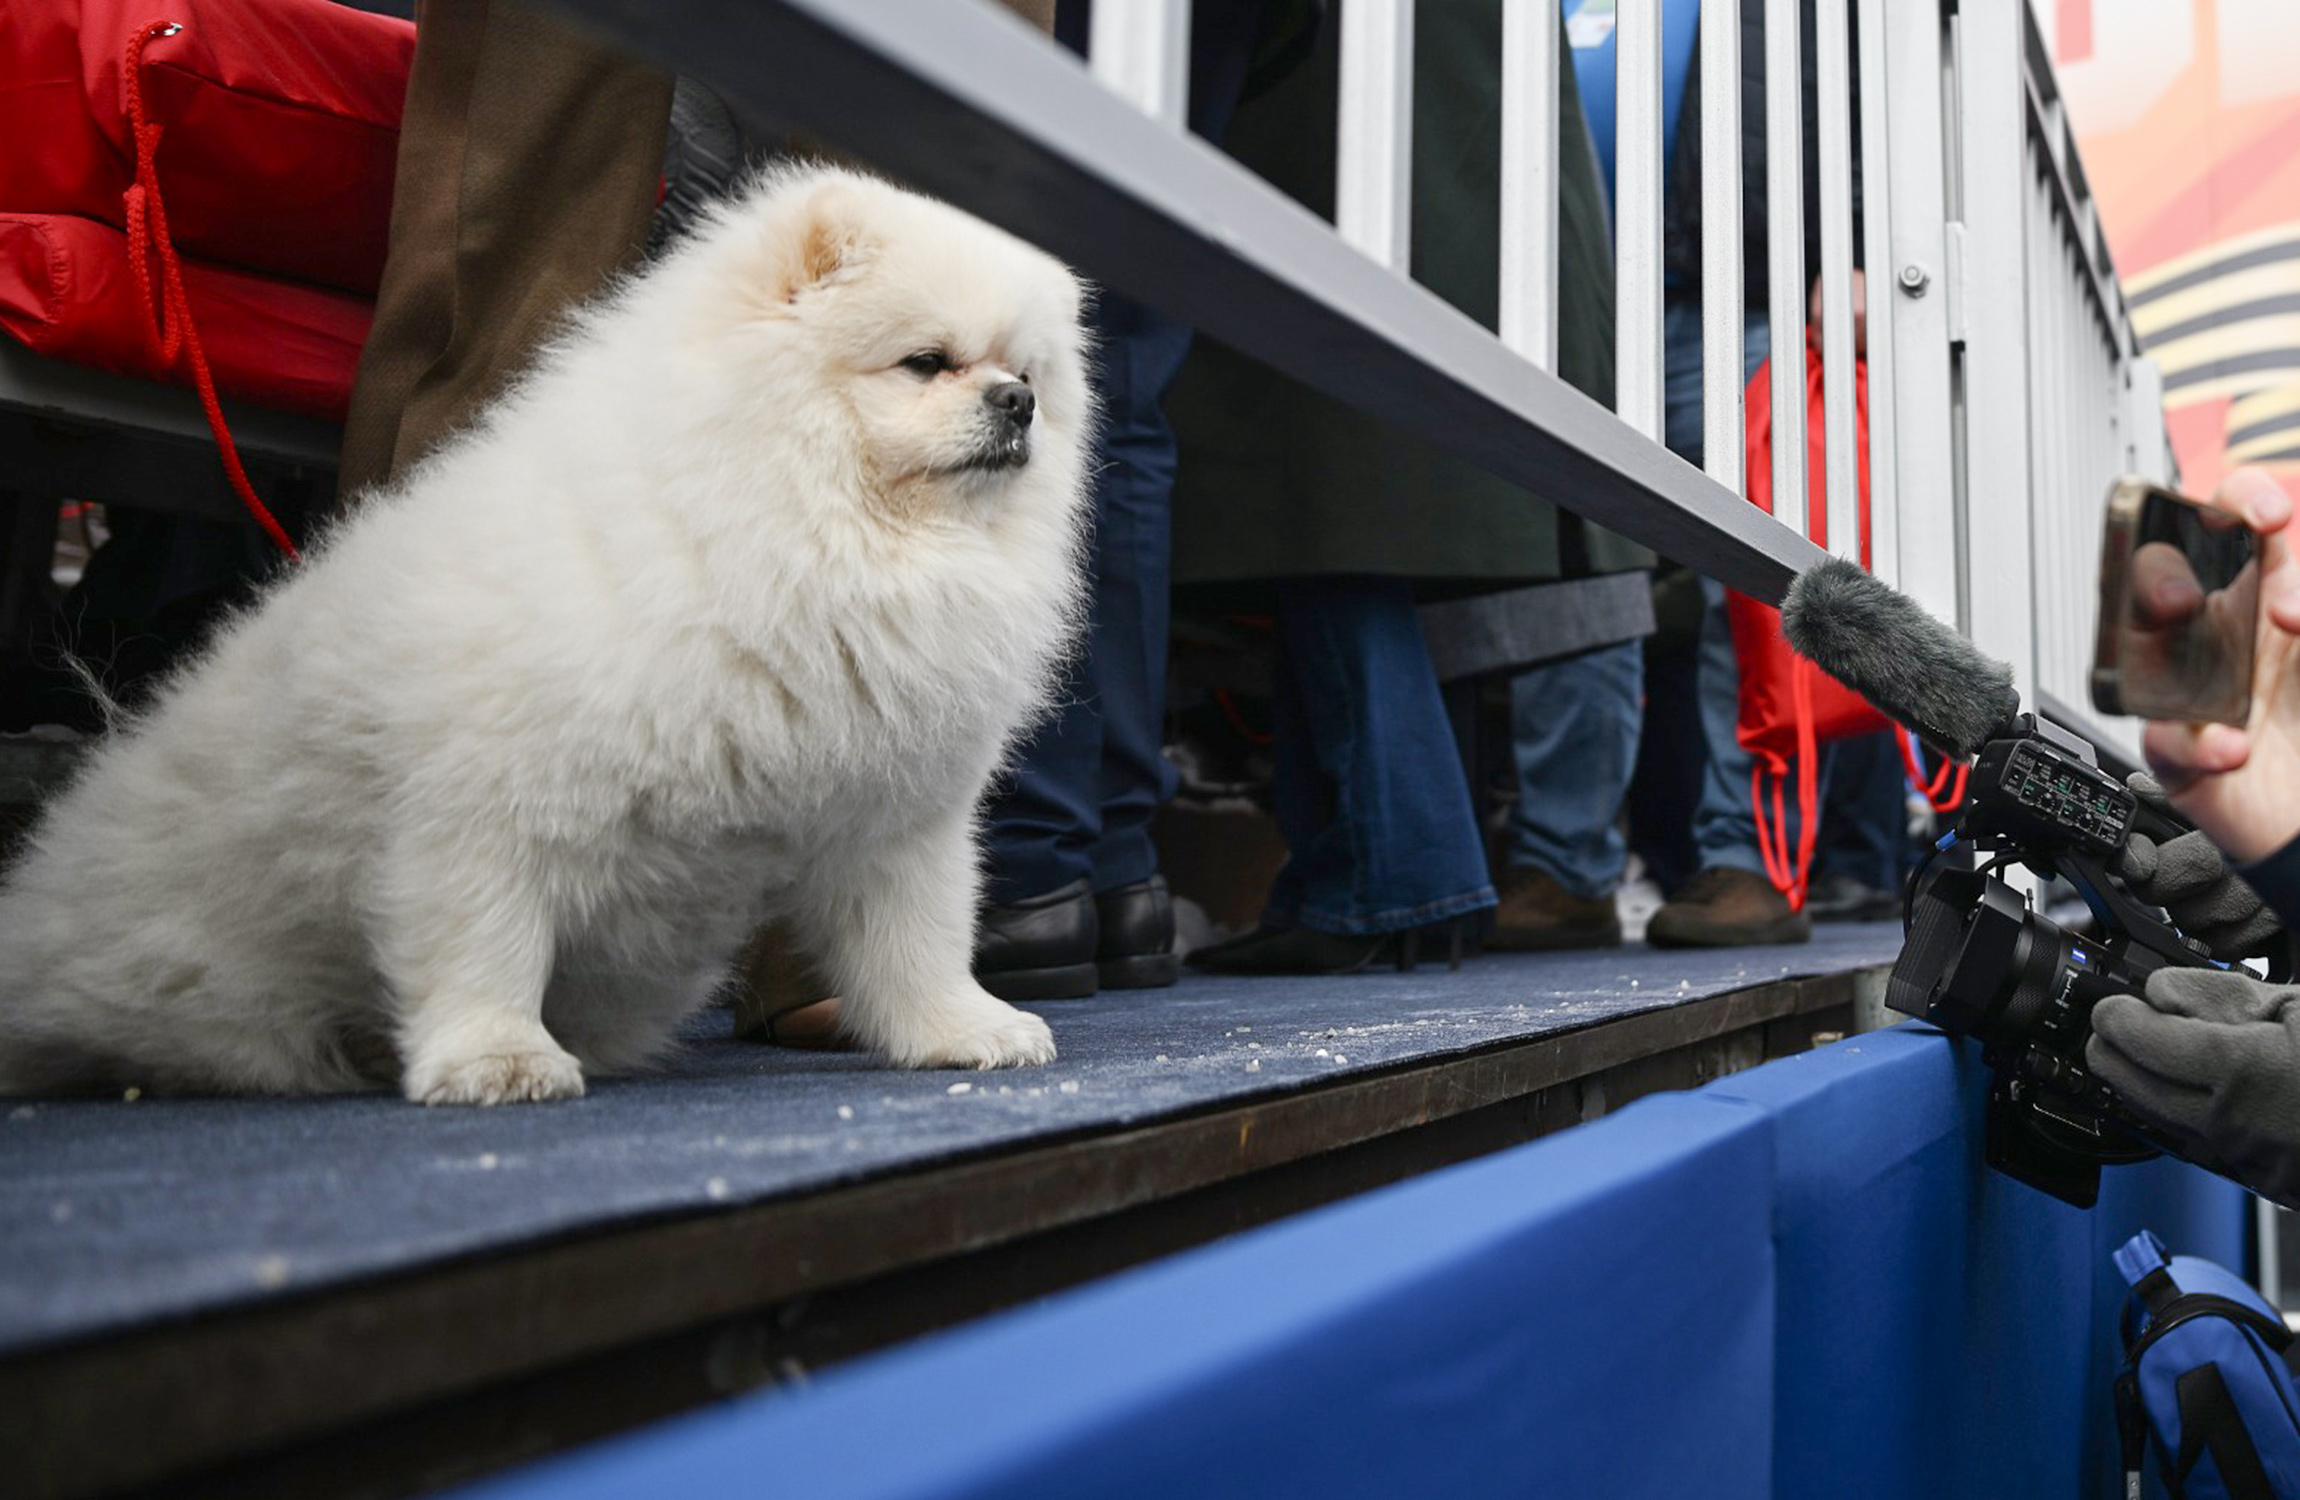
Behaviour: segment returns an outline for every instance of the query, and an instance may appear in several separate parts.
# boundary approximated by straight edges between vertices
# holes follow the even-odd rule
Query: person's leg
[[[1704,444],[1703,413],[1703,353],[1701,303],[1674,298],[1665,304],[1664,337],[1664,443],[1670,450],[1696,466],[1703,464]],[[1748,362],[1752,366],[1763,357],[1761,348]]]
[[[1638,736],[1636,710],[1642,691],[1643,667],[1640,643],[1632,641],[1601,648],[1523,673],[1512,683],[1512,736],[1519,776],[1520,798],[1511,821],[1507,863],[1543,869],[1575,894],[1588,898],[1608,895],[1619,883],[1627,855],[1615,812],[1635,761]]]
[[[1091,886],[1100,893],[1146,881],[1157,871],[1149,821],[1172,791],[1174,773],[1162,754],[1171,549],[1170,503],[1176,462],[1175,438],[1161,406],[1191,339],[1190,329],[1127,299],[1111,297],[1102,309],[1105,471],[1098,495],[1094,632],[1090,651],[1092,696],[1100,703],[1099,835],[1086,853]]]
[[[1096,383],[1105,410],[1095,485],[1088,629],[1056,695],[1060,707],[1021,747],[985,811],[988,878],[977,972],[983,984],[1009,999],[1067,998],[1089,994],[1102,985],[1133,988],[1169,985],[1176,976],[1171,911],[1149,832],[1155,809],[1172,793],[1173,773],[1162,752],[1170,572],[1170,506],[1176,446],[1161,404],[1191,340],[1188,327],[1121,296],[1105,294],[1095,305]]]
[[[1702,794],[1695,816],[1694,831],[1703,869],[1727,867],[1762,873],[1764,867],[1758,844],[1751,789],[1752,757],[1738,745],[1739,679],[1724,586],[1706,577],[1701,581],[1705,607],[1701,626],[1697,672],[1700,724],[1707,748]]]
[[[1706,757],[1706,735],[1687,729],[1699,723],[1696,671],[1698,627],[1703,608],[1698,576],[1681,570],[1657,577],[1654,593],[1657,630],[1644,644],[1644,699],[1638,759],[1627,796],[1629,847],[1664,894],[1677,888],[1699,870],[1698,856],[1691,829]]]
[[[1171,570],[1171,500],[1177,447],[1162,406],[1191,340],[1189,328],[1128,300],[1105,294],[1098,320],[1104,330],[1105,470],[1099,496],[1093,631],[1081,687],[1100,714],[1097,764],[1079,768],[1099,803],[1090,826],[1099,832],[1084,856],[1096,909],[1098,982],[1108,988],[1153,988],[1171,984],[1178,975],[1172,907],[1150,831],[1156,811],[1172,794],[1176,774],[1163,753]]]
[[[1815,920],[1879,920],[1896,914],[1907,843],[1906,778],[1895,731],[1882,731],[1834,743],[1826,751],[1813,883],[1807,906]]]
[[[520,367],[566,309],[590,296],[643,249],[659,182],[673,80],[551,16],[508,0],[425,0],[397,159],[389,253],[347,420],[337,493],[343,498],[386,481],[460,425]]]
[[[1162,408],[1193,336],[1187,325],[1107,290],[1096,301],[1097,387],[1103,409],[1102,454],[1096,482],[1090,629],[1060,691],[1063,709],[1018,750],[1014,769],[987,811],[989,874],[986,935],[1007,924],[1009,909],[1026,908],[1035,927],[1067,944],[1083,942],[1090,924],[1099,983],[1121,988],[1163,985],[1175,976],[1171,914],[1149,829],[1156,810],[1172,793],[1173,773],[1162,753],[1170,585],[1170,504],[1177,445]],[[1261,15],[1258,4],[1226,0],[1200,5],[1192,21],[1191,126],[1201,136],[1219,140],[1243,85]],[[1086,8],[1066,5],[1054,16],[1057,41],[1083,52]],[[1082,904],[1093,899],[1094,922],[1057,922],[1041,908],[1051,900]],[[1023,964],[1068,959],[1037,940],[1009,948],[1006,958]]]
[[[1703,579],[1704,607],[1696,666],[1697,710],[1707,753],[1693,831],[1702,869],[1653,917],[1647,939],[1658,946],[1716,946],[1807,941],[1811,919],[1792,910],[1765,874],[1751,801],[1751,758],[1738,745],[1739,675],[1722,585]],[[1704,445],[1698,396],[1689,411],[1671,406],[1670,445],[1690,462],[1701,462]],[[1750,311],[1744,326],[1744,381],[1753,375],[1769,349],[1769,329],[1761,311]],[[1790,805],[1786,836],[1793,844],[1799,833],[1794,805]],[[1683,377],[1676,361],[1689,357],[1684,346],[1672,346],[1672,373]],[[1690,343],[1690,364],[1699,366],[1698,338]],[[1694,305],[1688,315],[1697,323],[1700,310]]]
[[[1470,794],[1406,581],[1381,578],[1319,578],[1282,585],[1277,610],[1283,683],[1274,703],[1279,746],[1274,804],[1290,857],[1272,891],[1263,932],[1192,955],[1192,963],[1229,971],[1338,970],[1360,967],[1389,950],[1389,937],[1450,920],[1495,904]]]
[[[1691,834],[1701,869],[1724,865],[1762,873],[1748,800],[1749,759],[1737,743],[1738,673],[1721,585],[1705,577],[1698,580],[1702,604],[1695,655],[1693,709],[1696,730],[1703,747]],[[1672,451],[1697,466],[1704,462],[1701,308],[1697,302],[1670,302],[1665,318],[1665,438]],[[1752,315],[1746,328],[1745,365],[1751,375],[1763,358],[1768,335],[1762,317]]]
[[[1501,900],[1489,946],[1514,949],[1604,946],[1620,941],[1620,926],[1612,901],[1626,862],[1626,847],[1617,816],[1637,759],[1643,674],[1643,644],[1632,640],[1523,672],[1512,684],[1512,747],[1518,775],[1518,800],[1512,816]]]
[[[1750,798],[1751,759],[1738,745],[1739,676],[1722,585],[1705,578],[1700,582],[1704,603],[1696,665],[1699,724],[1708,751],[1693,830],[1703,869],[1720,866],[1763,873]],[[1700,306],[1681,302],[1670,309],[1667,377],[1671,400],[1668,416],[1669,446],[1691,463],[1703,463],[1705,449],[1700,388]],[[1752,378],[1769,351],[1769,325],[1762,311],[1751,310],[1744,327],[1744,379]]]
[[[1501,907],[1489,943],[1502,948],[1542,948],[1601,945],[1619,940],[1619,926],[1610,901],[1625,864],[1625,847],[1616,823],[1637,763],[1645,690],[1642,646],[1632,643],[1537,669],[1518,678],[1512,688],[1513,746],[1520,792],[1512,826]],[[1674,301],[1665,307],[1664,354],[1665,438],[1672,449],[1699,462],[1702,330],[1698,304]]]
[[[1308,704],[1306,680],[1311,678],[1289,651],[1284,630],[1280,629],[1272,661],[1270,706],[1271,812],[1288,855],[1273,877],[1260,924],[1267,929],[1293,929],[1299,925],[1301,909],[1311,889],[1347,876],[1346,846],[1332,831],[1341,811],[1335,781],[1326,771],[1327,755],[1318,735],[1319,725]],[[1344,849],[1339,857],[1329,852]]]
[[[1672,890],[1699,868],[1692,827],[1705,772],[1707,735],[1701,730],[1694,643],[1665,664],[1655,661],[1659,635],[1649,641],[1639,765],[1634,777],[1631,812],[1632,838],[1665,890]],[[1666,303],[1664,331],[1665,445],[1696,465],[1703,457],[1701,308],[1699,303],[1676,298]],[[1701,579],[1680,574],[1662,587],[1698,590]],[[1696,598],[1694,621],[1705,604]],[[1680,625],[1680,636],[1699,634]]]
[[[1305,891],[1298,917],[1301,924],[1330,933],[1387,933],[1437,922],[1495,904],[1474,806],[1407,582],[1391,579],[1341,579],[1294,586],[1280,610],[1280,629],[1302,686],[1322,769],[1331,781],[1337,816],[1324,841],[1326,877]],[[1338,878],[1337,852],[1347,858],[1347,878]]]

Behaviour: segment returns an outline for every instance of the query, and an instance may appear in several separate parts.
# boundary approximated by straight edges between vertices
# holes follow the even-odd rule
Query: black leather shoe
[[[1107,989],[1144,989],[1171,986],[1178,979],[1179,961],[1174,951],[1175,927],[1170,891],[1162,875],[1154,875],[1147,880],[1097,894],[1094,901],[1100,930],[1096,956],[1100,987]]]
[[[1094,995],[1098,987],[1097,965],[1098,933],[1096,902],[1083,878],[1042,895],[1009,904],[983,907],[978,918],[973,964],[975,978],[990,993],[1008,1001],[1082,998]]]

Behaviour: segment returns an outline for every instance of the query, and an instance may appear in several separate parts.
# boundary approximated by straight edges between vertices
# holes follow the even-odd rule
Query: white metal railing
[[[699,0],[556,0],[766,117],[790,120],[1043,244],[1088,272],[1311,384],[1758,596],[1773,598],[1816,554],[1806,536],[1802,13],[1812,14],[1816,81],[1828,536],[1834,551],[1855,549],[1851,183],[1857,122],[1865,225],[1873,555],[1876,570],[1958,625],[2099,736],[2125,737],[2083,711],[2094,526],[2108,475],[2165,463],[2154,370],[2138,356],[2047,59],[2023,0],[1764,0],[1775,520],[1742,503],[1740,27],[1704,25],[1701,37],[1706,474],[1662,449],[1662,0],[1617,0],[1617,411],[1605,412],[1556,380],[1559,0],[1506,0],[1501,57],[1503,203],[1499,334],[1486,331],[1410,281],[1413,0],[1336,0],[1342,53],[1335,224],[1328,225],[1185,132],[1189,0],[1097,0],[1087,69],[982,0],[788,0],[730,8]]]
[[[1504,10],[1502,45],[1501,235],[1498,334],[1505,346],[1545,371],[1555,371],[1557,354],[1558,217],[1559,152],[1556,129],[1562,60],[1559,34],[1544,6],[1512,5]]]
[[[1700,124],[1704,169],[1702,188],[1704,287],[1737,287],[1742,277],[1743,214],[1741,129],[1742,37],[1739,26],[1702,27],[1699,40],[1702,114]],[[1744,487],[1745,416],[1742,379],[1745,325],[1742,297],[1706,297],[1703,308],[1704,461],[1708,474],[1738,494]]]
[[[1885,49],[1892,274],[1872,277],[1872,288],[1893,287],[1888,351],[1880,360],[1879,321],[1871,318],[1872,404],[1884,371],[1896,416],[1871,458],[1880,476],[1890,470],[1898,554],[1889,576],[2013,666],[2024,696],[2104,745],[2136,759],[2137,726],[2093,713],[2087,688],[2101,512],[2109,482],[2124,471],[2171,477],[2155,365],[2140,355],[2041,35],[2020,0],[1966,0],[1950,18],[1934,0],[1891,2]],[[1935,141],[1943,171],[1930,173]]]
[[[1615,189],[1616,309],[1615,409],[1632,429],[1653,442],[1662,440],[1664,415],[1663,118],[1662,0],[1617,0]],[[1555,25],[1549,5],[1536,4],[1544,25]]]

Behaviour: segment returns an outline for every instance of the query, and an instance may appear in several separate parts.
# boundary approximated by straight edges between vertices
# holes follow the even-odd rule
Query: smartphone
[[[2099,614],[2091,688],[2094,705],[2103,713],[2152,719],[2244,725],[2248,722],[2259,604],[2260,538],[2240,520],[2139,478],[2125,477],[2111,486],[2103,526]]]

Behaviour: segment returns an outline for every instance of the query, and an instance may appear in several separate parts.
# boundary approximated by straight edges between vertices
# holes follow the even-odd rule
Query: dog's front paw
[[[897,1065],[916,1068],[993,1068],[1041,1065],[1055,1060],[1056,1049],[1050,1028],[1042,1019],[980,992],[976,997],[916,1017],[900,1036],[890,1039],[884,1050]]]
[[[486,1105],[577,1098],[586,1090],[579,1062],[557,1047],[547,1050],[504,1051],[436,1062],[410,1069],[402,1082],[408,1099],[427,1105]]]

